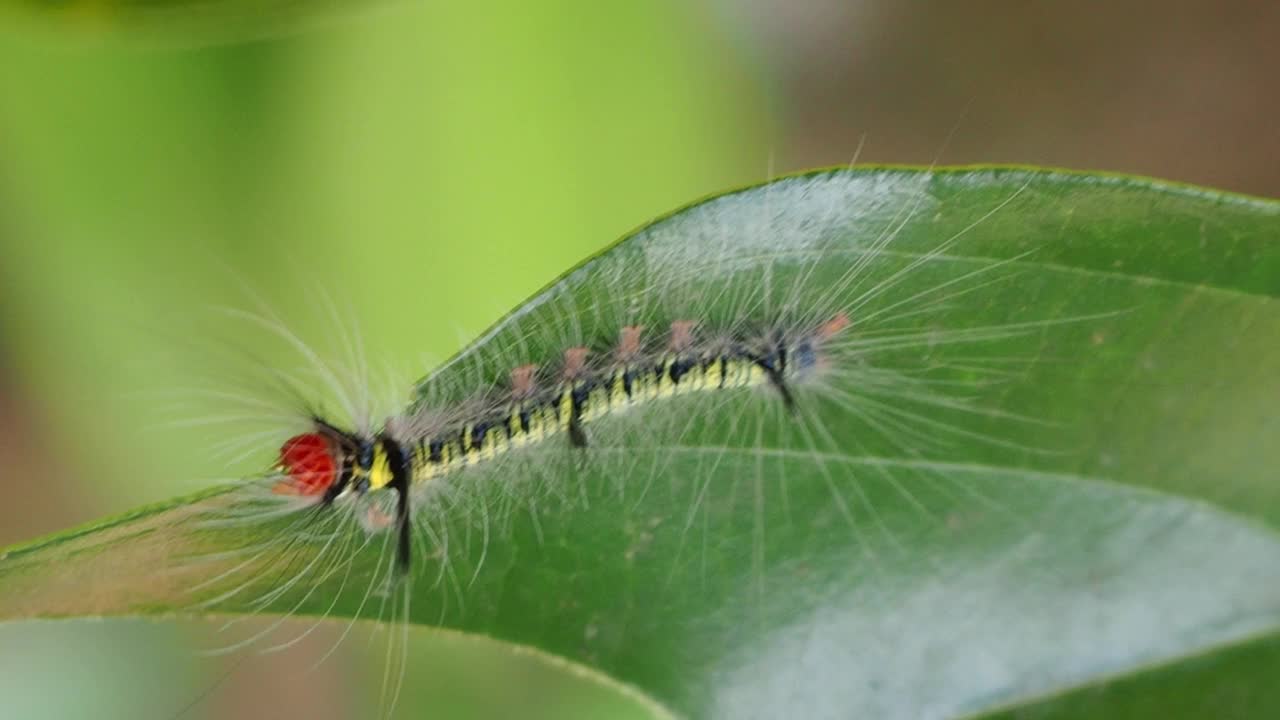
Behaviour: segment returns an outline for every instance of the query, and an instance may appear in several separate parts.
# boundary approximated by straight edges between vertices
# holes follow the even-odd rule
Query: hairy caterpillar
[[[355,436],[316,417],[314,431],[290,438],[280,449],[279,470],[285,477],[274,488],[277,493],[316,498],[325,507],[347,493],[362,494],[384,490],[396,492],[395,518],[378,518],[377,524],[394,523],[397,532],[396,563],[400,573],[410,570],[411,488],[457,474],[464,469],[530,445],[566,436],[574,448],[587,448],[586,426],[649,402],[697,392],[736,390],[767,384],[776,390],[788,408],[795,407],[789,384],[816,370],[823,346],[849,324],[843,313],[814,329],[791,339],[778,331],[767,337],[750,339],[722,338],[702,343],[695,341],[693,321],[680,321],[672,325],[666,350],[658,354],[644,352],[641,326],[623,327],[613,362],[598,368],[588,366],[589,348],[569,348],[549,390],[538,388],[539,367],[525,364],[512,370],[509,394],[481,404],[478,417],[436,430],[440,423],[415,412],[394,421],[395,426],[370,437]]]

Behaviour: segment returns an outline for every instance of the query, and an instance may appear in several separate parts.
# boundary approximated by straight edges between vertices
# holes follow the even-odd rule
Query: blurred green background
[[[1024,162],[1149,174],[1264,195],[1280,194],[1280,94],[1273,89],[1280,7],[1273,3],[1122,2],[1099,6],[816,0],[700,0],[695,2],[455,4],[373,0],[338,11],[326,4],[98,2],[7,4],[0,13],[0,468],[8,501],[0,505],[1,546],[262,467],[272,448],[229,465],[209,453],[226,429],[174,428],[174,397],[193,384],[199,339],[212,335],[210,306],[248,307],[246,287],[262,295],[307,339],[323,337],[327,319],[314,305],[319,288],[355,319],[374,362],[420,373],[569,266],[637,225],[695,198],[793,169],[850,162]],[[366,717],[375,705],[382,660],[379,643],[348,642],[317,671],[308,668],[341,631],[327,628],[288,653],[218,663],[193,658],[192,646],[216,645],[204,628],[81,621],[0,626],[0,717],[163,717],[198,699],[185,717]],[[399,717],[645,717],[636,704],[530,656],[496,652],[482,641],[414,631],[413,678]],[[196,418],[218,410],[187,397],[176,411]]]

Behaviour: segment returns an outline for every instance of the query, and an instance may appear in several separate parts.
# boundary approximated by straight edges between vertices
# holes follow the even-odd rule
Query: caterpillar
[[[524,365],[511,370],[509,397],[484,404],[494,407],[477,418],[438,433],[414,431],[423,421],[412,414],[395,422],[398,427],[364,437],[342,430],[317,417],[314,430],[288,439],[280,449],[277,470],[285,477],[273,487],[276,493],[316,498],[326,507],[346,493],[394,491],[397,500],[395,519],[383,518],[380,523],[394,522],[397,535],[397,566],[403,574],[410,569],[411,537],[411,487],[433,481],[531,444],[550,441],[565,435],[574,448],[587,448],[586,426],[642,404],[693,393],[744,389],[768,383],[791,409],[795,401],[788,387],[792,379],[814,371],[821,362],[821,348],[849,324],[847,316],[838,314],[819,327],[791,339],[779,332],[763,338],[719,339],[701,344],[694,339],[695,321],[678,321],[671,326],[667,346],[661,353],[644,352],[641,326],[623,327],[611,361],[604,367],[590,368],[588,347],[567,348],[555,383],[541,390],[536,366]]]

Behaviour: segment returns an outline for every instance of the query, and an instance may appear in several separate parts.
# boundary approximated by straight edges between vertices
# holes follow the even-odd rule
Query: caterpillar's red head
[[[342,465],[337,444],[330,438],[318,431],[293,436],[282,445],[279,455],[278,468],[286,477],[274,486],[273,491],[278,494],[316,496],[324,494],[337,480]]]

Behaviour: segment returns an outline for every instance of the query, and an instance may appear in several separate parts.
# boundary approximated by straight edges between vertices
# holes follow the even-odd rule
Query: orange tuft
[[[840,312],[833,317],[821,326],[817,332],[818,340],[823,341],[828,340],[846,328],[850,325],[850,321],[844,312]]]
[[[564,350],[564,359],[563,374],[565,378],[571,379],[581,374],[585,368],[586,360],[589,350],[584,347],[575,347]]]
[[[679,352],[684,351],[693,344],[693,330],[697,325],[696,321],[682,320],[684,321],[676,321],[671,324],[670,337],[670,345],[672,351]]]
[[[512,394],[517,398],[522,398],[526,397],[532,393],[534,388],[535,382],[534,378],[537,369],[536,365],[529,364],[516,367],[510,371],[510,380],[512,388]]]
[[[619,357],[625,360],[634,356],[639,353],[641,345],[641,334],[643,330],[643,326],[626,326],[621,329],[618,351]]]

